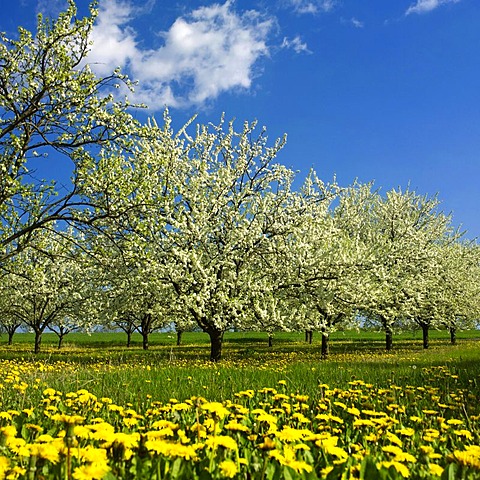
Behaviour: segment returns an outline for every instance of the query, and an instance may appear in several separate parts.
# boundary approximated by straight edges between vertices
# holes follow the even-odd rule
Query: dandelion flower
[[[223,476],[227,478],[232,478],[237,474],[238,470],[236,463],[230,460],[223,460],[219,465],[220,470]]]

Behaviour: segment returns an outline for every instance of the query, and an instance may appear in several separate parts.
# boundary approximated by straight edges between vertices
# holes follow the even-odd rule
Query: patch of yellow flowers
[[[313,399],[299,392],[290,392],[288,382],[282,379],[275,388],[240,391],[233,399],[213,403],[202,397],[193,397],[182,402],[175,399],[162,403],[150,400],[146,406],[134,408],[132,404],[118,405],[110,398],[99,398],[85,389],[67,393],[45,387],[39,403],[15,409],[6,405],[7,391],[27,400],[29,385],[23,381],[20,369],[4,375],[1,389],[4,401],[0,415],[0,479],[72,479],[76,480],[153,479],[221,479],[228,478],[270,480],[282,478],[329,479],[391,479],[480,478],[480,437],[478,405],[462,389],[450,389],[447,395],[435,386],[392,386],[379,388],[359,380],[351,381],[347,389],[331,388],[325,384],[319,385],[318,397]],[[432,370],[433,378],[450,374],[444,367]]]

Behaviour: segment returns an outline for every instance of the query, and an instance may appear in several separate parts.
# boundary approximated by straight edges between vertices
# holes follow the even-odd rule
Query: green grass
[[[37,366],[33,368],[28,384],[39,377],[41,383],[63,391],[86,388],[96,395],[114,398],[118,402],[139,405],[149,396],[163,402],[175,397],[180,400],[199,395],[214,401],[233,397],[237,391],[277,386],[279,380],[286,380],[290,392],[302,392],[314,397],[319,395],[319,384],[327,383],[332,387],[345,388],[352,379],[361,379],[379,386],[387,387],[392,384],[422,386],[428,379],[429,368],[436,366],[446,366],[458,375],[457,384],[476,392],[480,391],[477,382],[480,377],[480,356],[479,331],[459,332],[457,346],[451,346],[446,332],[431,332],[431,349],[423,350],[419,333],[402,333],[395,337],[395,350],[389,354],[385,352],[381,332],[336,332],[331,339],[331,356],[326,360],[319,359],[320,338],[318,334],[311,345],[306,343],[302,333],[282,333],[275,335],[273,347],[268,347],[266,333],[226,333],[222,361],[216,365],[208,361],[209,353],[208,335],[192,332],[184,334],[181,346],[176,346],[175,334],[163,333],[152,334],[149,351],[142,350],[140,336],[136,334],[132,347],[125,348],[125,336],[119,333],[69,334],[61,351],[56,348],[56,335],[45,334],[42,344],[42,352],[36,356],[32,352],[33,335],[29,334],[16,334],[13,346],[0,343],[0,360],[34,363],[38,361],[54,366],[54,372],[41,372]]]
[[[367,330],[358,331],[352,330],[332,333],[330,339],[333,351],[348,348],[350,343],[355,343],[355,348],[362,346],[367,348],[384,347],[385,336],[383,332]],[[65,346],[100,347],[124,347],[126,343],[126,334],[119,332],[96,332],[91,334],[83,333],[71,333],[66,336],[64,342]],[[260,332],[225,332],[224,341],[227,348],[232,345],[255,344],[256,349],[268,345],[268,337],[266,333]],[[419,330],[397,333],[394,337],[394,347],[417,346],[421,347],[423,333]],[[176,346],[176,336],[175,332],[152,333],[149,338],[150,346]],[[304,342],[304,332],[277,332],[273,338],[274,345],[278,345]],[[182,337],[182,345],[209,345],[209,336],[202,332],[185,332]],[[444,330],[431,330],[429,339],[434,342],[449,343],[450,338],[448,332]],[[34,337],[33,333],[16,333],[14,337],[14,344],[33,344]],[[480,340],[480,330],[458,331],[457,337],[460,341],[465,339]],[[42,345],[49,346],[57,346],[58,338],[54,333],[48,332],[42,335]],[[132,346],[140,347],[143,339],[139,333],[133,333],[132,338]],[[8,337],[4,334],[0,338],[0,346],[6,345]],[[320,340],[320,333],[314,333],[314,343],[318,344]]]
[[[101,415],[106,421],[115,422],[119,431],[124,429],[124,418],[108,410],[106,396],[118,405],[132,407],[146,419],[152,410],[165,411],[165,418],[184,422],[186,431],[199,419],[198,408],[204,396],[206,400],[242,403],[252,412],[272,405],[272,396],[278,391],[287,402],[283,416],[291,407],[291,425],[299,425],[294,416],[300,410],[313,418],[312,428],[326,428],[325,420],[317,421],[319,409],[329,408],[334,415],[343,415],[344,423],[335,425],[339,440],[351,457],[350,445],[358,441],[362,430],[352,426],[353,418],[344,408],[356,404],[361,410],[386,411],[398,417],[403,426],[414,427],[415,445],[410,438],[404,440],[404,447],[420,461],[410,465],[412,478],[428,478],[428,465],[421,465],[417,446],[427,442],[423,435],[427,428],[438,428],[440,415],[460,420],[472,437],[471,443],[478,444],[477,422],[480,417],[480,352],[479,331],[459,332],[457,346],[450,345],[447,332],[432,332],[430,349],[423,350],[420,332],[406,332],[396,335],[393,352],[385,352],[383,335],[377,332],[336,332],[331,339],[331,353],[328,359],[320,359],[320,335],[316,335],[312,344],[305,343],[303,333],[283,333],[275,335],[273,346],[268,348],[267,335],[260,333],[226,333],[221,363],[209,362],[209,344],[207,335],[193,332],[184,334],[182,345],[177,346],[175,334],[161,333],[152,335],[148,352],[141,349],[141,337],[136,334],[132,347],[126,348],[124,335],[118,333],[72,334],[67,337],[64,348],[57,350],[55,334],[46,334],[42,343],[42,353],[32,354],[33,338],[32,334],[18,334],[12,347],[0,342],[0,409],[8,419],[9,411],[23,412],[14,418],[22,419],[28,407],[37,413],[28,422],[38,422],[48,433],[52,423],[45,408],[45,399],[56,392],[41,394],[48,386],[63,393],[59,412],[78,413],[90,419]],[[445,470],[445,478],[477,478],[474,472],[469,476],[454,462],[451,451],[465,447],[463,438],[449,426],[449,438],[437,445]],[[393,440],[386,438],[367,440],[368,451],[364,452],[374,471],[367,478],[380,478],[375,464],[392,458],[381,448]],[[192,411],[180,414],[169,410],[172,404],[196,397]],[[249,439],[249,450],[242,453],[252,459],[266,455],[259,441]],[[96,397],[104,410],[97,410],[90,404],[80,402],[80,389],[85,389]],[[251,428],[263,429],[253,413]],[[363,433],[387,435],[376,427]],[[269,387],[277,390],[268,397],[262,387]],[[287,478],[281,469],[272,478]],[[147,457],[139,451],[135,453],[142,462]],[[339,472],[334,470],[330,478],[341,478]],[[400,479],[401,475],[393,474],[383,478]],[[150,474],[138,475],[131,478],[151,478]],[[240,399],[235,394],[250,389]],[[322,454],[310,462],[323,461]],[[78,404],[70,403],[70,398],[78,398]],[[421,426],[412,419],[421,417]],[[189,467],[196,463],[183,462]],[[51,467],[61,469],[60,463]]]

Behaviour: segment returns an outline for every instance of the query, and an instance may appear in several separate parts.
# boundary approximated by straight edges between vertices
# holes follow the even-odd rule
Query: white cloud
[[[118,2],[115,0],[104,0],[95,26],[92,33],[93,46],[87,60],[97,74],[103,75],[107,75],[113,71],[118,66],[125,67],[130,63],[135,63],[141,60],[142,54],[137,45],[135,31],[125,26],[133,18],[133,9],[129,4]]]
[[[143,49],[137,34],[129,25],[137,13],[130,4],[119,0],[103,0],[98,19],[92,35],[93,44],[91,53],[88,58],[89,63],[96,63],[91,67],[102,76],[119,66],[133,79],[140,80],[132,101],[145,102],[151,109],[162,109],[165,105],[180,107],[191,105],[200,105],[216,98],[223,92],[250,88],[255,74],[255,66],[259,58],[269,53],[267,39],[274,23],[272,19],[265,18],[255,11],[247,11],[240,14],[234,11],[232,1],[199,8],[184,16],[177,18],[168,31],[158,33],[164,42],[158,49]]]
[[[435,9],[444,4],[451,3],[457,3],[461,0],[417,0],[415,4],[411,5],[406,11],[405,15],[410,15],[408,14],[415,13],[420,14],[429,12]]]
[[[293,7],[296,12],[302,14],[308,14],[306,13],[315,14],[321,12],[321,11],[326,12],[333,10],[337,3],[337,0],[288,0],[289,5]]]
[[[356,28],[362,28],[364,27],[364,23],[363,22],[359,20],[354,17],[352,17],[350,21]]]
[[[281,45],[281,48],[285,48],[292,49],[297,53],[312,53],[308,48],[307,44],[301,40],[300,36],[297,35],[291,40],[286,37],[285,36]]]

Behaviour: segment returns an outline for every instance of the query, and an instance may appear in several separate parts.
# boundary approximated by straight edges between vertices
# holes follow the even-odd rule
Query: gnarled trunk
[[[222,352],[222,347],[224,331],[213,328],[207,331],[210,338],[211,349],[210,356],[210,360],[213,362],[217,362],[221,360]]]
[[[8,331],[8,345],[12,345],[13,343],[13,338],[15,331]]]
[[[391,351],[393,347],[393,332],[391,328],[389,327],[386,328],[385,343],[386,349],[387,351]]]
[[[449,328],[450,336],[450,340],[452,345],[456,345],[457,341],[456,334],[456,327],[452,326],[450,327]]]
[[[177,333],[176,337],[177,337],[176,345],[179,346],[181,345],[182,336],[183,332],[182,330],[177,330],[177,332],[175,333]]]
[[[34,353],[37,354],[40,352],[41,343],[41,339],[43,331],[41,330],[35,330],[34,350]]]
[[[324,359],[328,357],[329,353],[329,336],[325,329],[323,328],[322,327],[321,346],[321,357]]]
[[[149,335],[148,331],[142,331],[142,346],[143,350],[148,350],[149,346]]]
[[[429,324],[423,323],[422,325],[423,343],[423,347],[424,349],[428,349],[429,347]]]

